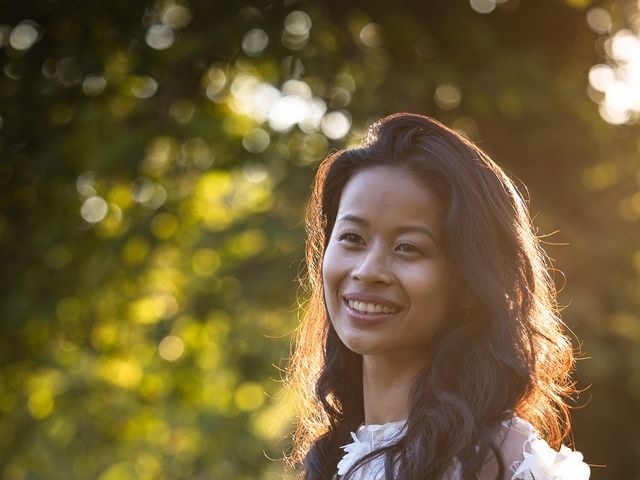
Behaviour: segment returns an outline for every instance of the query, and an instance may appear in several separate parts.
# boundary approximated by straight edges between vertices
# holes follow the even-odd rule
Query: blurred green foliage
[[[329,150],[356,143],[369,122],[396,110],[430,114],[471,137],[528,187],[535,222],[555,263],[565,321],[577,335],[586,360],[578,362],[578,386],[592,385],[575,404],[575,445],[594,466],[592,479],[639,478],[640,421],[640,143],[634,118],[618,126],[605,122],[597,111],[602,95],[587,85],[591,65],[607,62],[607,39],[615,29],[640,29],[635,2],[581,0],[434,2],[221,2],[202,0],[79,2],[33,0],[3,5],[0,21],[0,205],[1,287],[0,384],[0,479],[272,479],[280,476],[295,409],[280,382],[297,320],[296,280],[303,254],[303,210],[315,166]]]

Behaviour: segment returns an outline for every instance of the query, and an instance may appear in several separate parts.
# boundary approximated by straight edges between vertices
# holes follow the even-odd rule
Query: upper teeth
[[[349,306],[355,310],[365,313],[396,313],[397,309],[391,307],[385,306],[379,304],[369,303],[351,300],[348,301]]]

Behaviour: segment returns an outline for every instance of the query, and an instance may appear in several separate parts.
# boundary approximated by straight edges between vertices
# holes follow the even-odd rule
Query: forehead
[[[341,195],[338,212],[338,220],[345,215],[356,215],[364,218],[372,223],[381,223],[399,226],[406,223],[414,223],[425,224],[438,230],[442,221],[443,211],[442,204],[436,190],[429,182],[425,174],[394,166],[376,166],[366,168],[356,173],[346,184]]]

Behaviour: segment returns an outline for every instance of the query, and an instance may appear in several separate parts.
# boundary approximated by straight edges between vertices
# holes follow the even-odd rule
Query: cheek
[[[414,275],[413,280],[408,283],[414,287],[412,290],[412,297],[424,308],[429,308],[439,310],[448,310],[455,299],[455,283],[448,270],[440,268],[434,268],[426,272],[424,271],[419,274]]]
[[[332,243],[330,242],[324,254],[322,266],[322,279],[325,290],[331,290],[334,285],[339,274],[338,270],[340,263],[336,256]]]
[[[345,274],[345,264],[344,259],[340,254],[339,249],[332,248],[331,242],[327,248],[323,259],[322,270],[322,282],[323,294],[325,306],[329,315],[330,319],[335,320],[341,306],[340,295],[341,287]]]
[[[331,311],[331,292],[334,288],[334,284],[332,272],[332,263],[330,253],[327,248],[323,259],[321,275],[322,283],[323,294],[325,305]]]

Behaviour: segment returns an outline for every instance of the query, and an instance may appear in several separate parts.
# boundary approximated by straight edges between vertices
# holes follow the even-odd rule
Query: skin
[[[407,401],[411,385],[418,372],[429,365],[430,358],[429,343],[437,331],[450,317],[450,312],[460,304],[460,282],[452,263],[445,256],[440,244],[443,224],[443,207],[436,193],[419,173],[392,166],[375,166],[359,171],[347,183],[342,193],[335,224],[324,256],[323,275],[325,300],[330,318],[339,337],[346,346],[363,357],[363,375],[365,418],[366,424],[379,424],[408,418]],[[344,299],[359,299],[395,308],[390,314],[359,313],[348,305]]]
[[[493,436],[493,440],[498,446],[506,470],[500,480],[511,480],[512,473],[509,467],[514,462],[523,460],[523,448],[530,452],[530,448],[526,446],[528,435],[526,431],[520,429],[514,425],[507,427],[500,425],[497,429]],[[487,462],[480,472],[478,480],[496,480],[499,471],[498,462],[494,455],[490,454]]]

